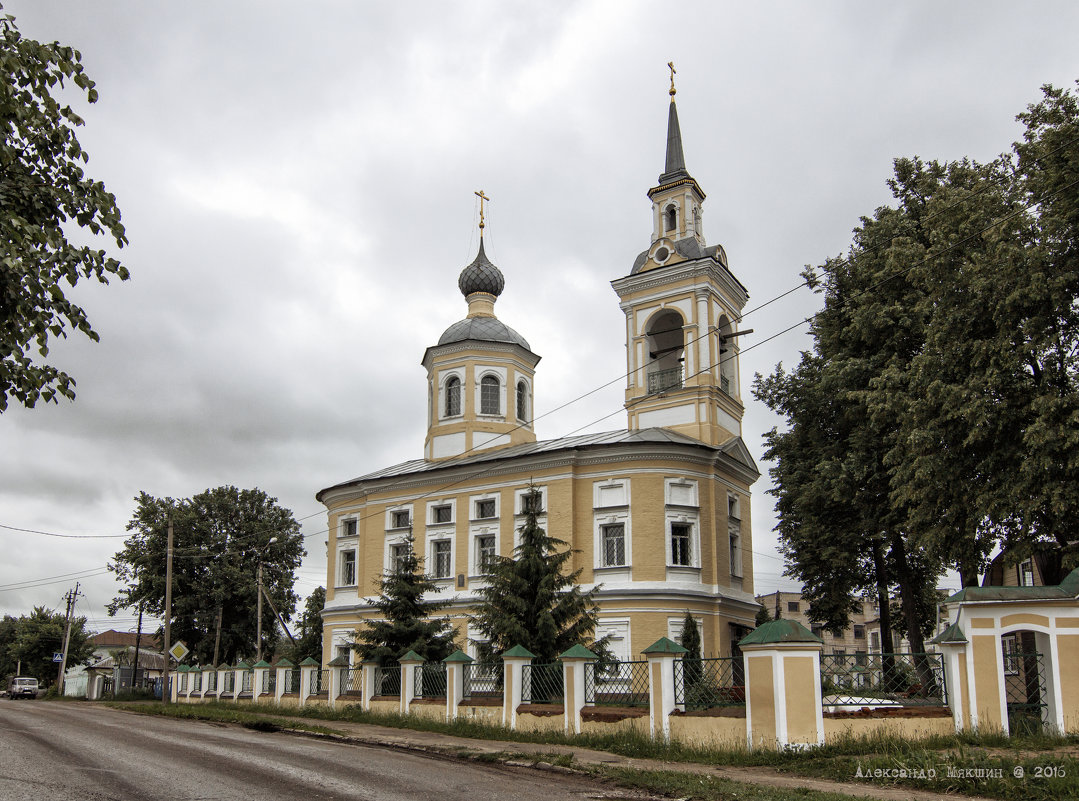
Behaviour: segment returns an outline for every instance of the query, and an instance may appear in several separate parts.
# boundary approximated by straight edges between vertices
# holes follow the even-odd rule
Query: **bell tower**
[[[652,231],[650,247],[638,255],[629,275],[611,282],[626,316],[627,348],[627,384],[625,398],[629,430],[664,427],[714,446],[740,434],[743,409],[738,360],[738,334],[738,324],[749,293],[729,269],[724,249],[720,245],[707,246],[703,229],[704,192],[686,168],[676,104],[673,65],[669,63],[671,78],[665,165],[657,185],[647,192],[652,204]]]

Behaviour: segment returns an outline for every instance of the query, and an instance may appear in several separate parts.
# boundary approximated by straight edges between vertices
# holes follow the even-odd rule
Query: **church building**
[[[461,271],[458,286],[468,306],[465,318],[450,325],[421,358],[427,374],[427,429],[422,458],[381,469],[321,490],[316,496],[328,509],[328,565],[323,662],[349,652],[352,634],[372,614],[381,576],[403,558],[410,531],[424,568],[440,586],[446,614],[460,631],[461,647],[474,655],[466,617],[484,580],[485,564],[495,555],[512,556],[531,484],[539,490],[539,524],[573,550],[572,566],[587,589],[598,586],[599,626],[595,636],[611,635],[611,648],[620,659],[633,659],[661,636],[678,637],[687,609],[698,622],[705,654],[730,655],[753,624],[758,606],[754,599],[749,488],[760,475],[740,435],[743,409],[737,325],[749,294],[729,268],[723,247],[705,243],[703,215],[704,191],[686,168],[672,82],[664,171],[648,194],[652,207],[650,244],[612,285],[626,318],[626,429],[539,441],[532,421],[536,395],[543,392],[539,361],[525,337],[498,318],[494,306],[506,287],[505,276],[485,254],[482,232],[477,257]]]

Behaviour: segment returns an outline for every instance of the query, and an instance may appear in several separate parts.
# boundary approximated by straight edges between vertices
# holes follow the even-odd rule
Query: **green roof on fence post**
[[[329,662],[327,666],[330,667],[348,667],[349,665],[348,657],[343,655],[339,655]]]
[[[316,661],[311,657],[307,657],[299,664],[302,666],[319,666],[320,662]]]
[[[560,659],[598,659],[597,655],[582,645],[576,644],[557,657]]]
[[[411,648],[407,653],[400,657],[398,661],[402,663],[407,662],[425,662],[424,658],[417,654]]]
[[[535,654],[529,651],[521,645],[515,645],[515,646],[503,653],[503,658],[535,658]]]
[[[276,667],[295,667],[295,664],[285,657],[283,657],[276,662]]]
[[[250,670],[252,666],[244,661],[238,661],[235,667],[236,669],[245,670]]]
[[[795,620],[779,619],[762,624],[739,642],[739,646],[802,642],[807,643],[823,644],[823,640]]]
[[[455,662],[470,663],[475,661],[473,658],[460,649],[457,650],[442,661],[447,662]]]
[[[957,623],[952,623],[939,635],[928,642],[935,644],[966,644],[968,641],[962,630]]]
[[[259,661],[252,666],[254,668],[270,668],[274,667],[264,659]]]
[[[666,637],[663,637],[641,652],[646,655],[653,654],[674,654],[679,655],[688,653],[687,649]]]

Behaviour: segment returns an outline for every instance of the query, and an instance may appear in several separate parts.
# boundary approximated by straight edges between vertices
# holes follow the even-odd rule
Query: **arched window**
[[[461,413],[461,384],[460,379],[455,376],[449,379],[446,384],[445,395],[445,416],[459,416]]]
[[[682,386],[684,350],[683,318],[676,310],[666,310],[654,316],[648,324],[648,391],[652,393]]]
[[[694,230],[697,235],[701,235],[701,222],[700,209],[695,206],[693,210],[694,226]]]
[[[516,412],[518,420],[524,422],[528,421],[527,398],[527,386],[524,380],[518,382],[516,390]]]
[[[489,375],[482,377],[480,391],[480,410],[481,414],[496,415],[500,413],[499,381],[496,377]]]
[[[665,221],[665,231],[675,231],[677,224],[677,208],[672,204],[667,207],[664,213]]]
[[[737,338],[731,335],[733,330],[730,320],[726,315],[722,315],[717,324],[720,340],[720,387],[723,392],[733,397],[738,397],[737,377],[738,373],[737,361],[738,355]]]

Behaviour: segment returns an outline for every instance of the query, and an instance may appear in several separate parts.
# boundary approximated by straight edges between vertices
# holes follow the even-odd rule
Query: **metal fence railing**
[[[536,704],[562,704],[564,700],[564,687],[563,666],[559,662],[550,664],[525,664],[522,669],[522,702]]]
[[[464,666],[463,681],[463,699],[480,698],[501,698],[503,691],[503,666],[501,662],[491,662],[489,663],[469,663]]]
[[[1012,734],[1041,731],[1047,705],[1046,680],[1044,659],[1041,653],[1006,650],[1003,655],[1005,692],[1009,722],[1009,729]]]
[[[700,659],[676,659],[674,665],[675,703],[683,705],[686,710],[745,705],[745,691],[741,658],[731,657]]]
[[[223,679],[221,685],[221,692],[224,694],[233,694],[235,690],[235,672],[230,670],[223,673]]]
[[[589,663],[585,665],[585,702],[597,705],[632,706],[649,706],[648,661],[633,662]]]
[[[329,671],[326,669],[312,670],[311,683],[309,690],[309,695],[319,695],[324,693],[328,693],[329,687]]]
[[[339,691],[341,695],[350,694],[359,694],[362,689],[362,668],[340,668],[340,676],[339,680],[340,684]]]
[[[276,694],[276,669],[271,668],[264,670],[262,678],[262,685],[261,692],[264,694]]]
[[[683,371],[681,366],[675,368],[650,371],[647,377],[649,394],[660,392],[672,388],[680,388],[683,384]]]
[[[191,692],[200,692],[201,688],[202,672],[196,672],[189,674],[192,677]]]
[[[299,694],[301,685],[301,669],[298,667],[293,667],[285,670],[284,675],[284,686],[282,689],[283,694]]]
[[[376,667],[374,673],[374,696],[399,696],[401,692],[401,672],[400,665],[395,664],[391,665],[385,665]]]
[[[414,666],[414,698],[446,698],[447,692],[447,672],[445,662],[433,662]]]
[[[217,688],[217,673],[215,672],[208,673],[206,683],[205,692],[210,693],[216,692]]]
[[[249,670],[244,670],[241,675],[241,685],[240,692],[249,694],[252,692],[253,680],[253,671]]]
[[[942,656],[938,654],[863,654],[830,654],[821,656],[821,677],[822,699],[824,707],[843,708],[921,706],[947,706],[947,695]]]

